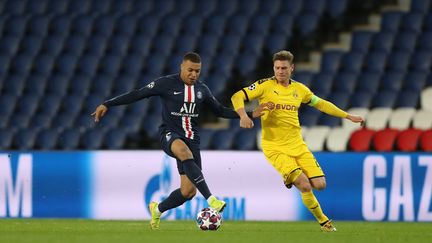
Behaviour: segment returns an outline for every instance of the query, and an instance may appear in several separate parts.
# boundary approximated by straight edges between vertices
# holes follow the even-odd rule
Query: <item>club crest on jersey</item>
[[[196,94],[196,95],[198,99],[202,99],[202,92],[200,91],[199,90]]]
[[[256,84],[255,83],[251,84],[248,88],[249,90],[253,90],[256,89]]]
[[[171,132],[169,132],[165,135],[166,137],[166,139],[168,142],[171,138],[172,137]]]
[[[294,90],[293,94],[292,94],[295,99],[299,98],[298,97],[297,90]]]
[[[152,89],[153,88],[155,84],[154,81],[146,85],[147,88]]]

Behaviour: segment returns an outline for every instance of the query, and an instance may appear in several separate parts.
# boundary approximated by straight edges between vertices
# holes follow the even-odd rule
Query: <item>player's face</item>
[[[274,68],[274,74],[278,82],[287,82],[291,77],[292,72],[294,69],[294,64],[291,64],[289,61],[277,60],[275,62],[274,60],[274,65],[273,70]]]
[[[189,60],[185,60],[187,61],[183,61],[181,65],[181,71],[180,76],[181,78],[186,84],[191,85],[195,84],[199,77],[201,69],[201,63],[198,63],[192,62]]]

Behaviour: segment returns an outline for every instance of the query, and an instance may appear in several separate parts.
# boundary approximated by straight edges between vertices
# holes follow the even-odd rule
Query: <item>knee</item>
[[[190,189],[182,191],[182,193],[183,197],[188,198],[186,199],[190,200],[195,196],[197,192],[196,188],[192,188],[194,189]]]
[[[193,159],[193,155],[189,148],[185,147],[181,149],[180,148],[178,155],[179,159],[182,161],[189,159]]]
[[[324,190],[326,187],[326,181],[324,180],[319,180],[315,181],[310,182],[312,183],[312,187],[317,190]]]
[[[299,184],[297,188],[302,192],[308,192],[312,191],[312,187],[310,183],[303,183]]]

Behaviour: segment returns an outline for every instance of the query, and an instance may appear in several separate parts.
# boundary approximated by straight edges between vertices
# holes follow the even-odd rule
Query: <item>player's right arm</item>
[[[231,98],[232,103],[235,111],[236,111],[240,118],[240,127],[245,128],[251,128],[254,126],[253,122],[248,116],[244,108],[245,102],[246,101],[248,102],[261,96],[263,92],[263,90],[260,82],[258,81],[251,85],[246,88],[244,88],[234,94]]]
[[[161,82],[153,81],[145,86],[139,89],[128,92],[107,100],[97,107],[95,111],[91,115],[95,117],[95,122],[99,122],[101,118],[105,115],[109,107],[114,106],[129,104],[137,101],[142,99],[157,95],[159,95],[160,83]]]

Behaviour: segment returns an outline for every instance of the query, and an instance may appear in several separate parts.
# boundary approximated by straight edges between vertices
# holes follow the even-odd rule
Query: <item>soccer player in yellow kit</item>
[[[236,92],[231,98],[234,108],[240,117],[240,127],[245,128],[253,128],[253,122],[247,115],[244,108],[244,102],[258,99],[260,104],[267,103],[268,111],[261,117],[262,135],[262,147],[265,157],[282,176],[285,184],[289,189],[294,184],[301,193],[303,203],[315,217],[321,226],[321,230],[325,232],[337,231],[332,222],[323,212],[319,203],[313,193],[312,188],[319,190],[324,189],[326,185],[324,173],[302,138],[298,115],[298,110],[301,104],[307,104],[329,115],[348,119],[354,122],[363,124],[364,120],[359,116],[349,114],[327,101],[316,96],[304,85],[291,79],[291,75],[294,69],[293,58],[291,52],[283,50],[273,55],[273,61],[274,77],[259,80],[248,87]]]

